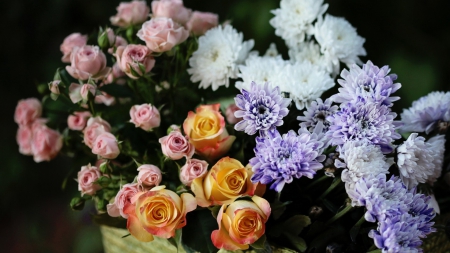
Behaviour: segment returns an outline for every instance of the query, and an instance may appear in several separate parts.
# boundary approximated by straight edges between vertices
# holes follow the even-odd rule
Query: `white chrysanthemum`
[[[238,65],[243,63],[248,56],[249,52],[254,44],[254,40],[245,41],[244,43],[242,33],[238,33],[234,28],[229,25],[225,26],[226,27],[219,26],[209,30],[202,36],[199,39],[198,49],[193,54],[189,61],[190,67],[187,71],[191,76],[191,82],[200,82],[199,88],[207,88],[211,85],[213,90],[217,90],[219,86],[225,85],[227,88],[229,84],[229,78],[237,78],[238,72]]]
[[[365,56],[366,52],[363,46],[365,39],[361,37],[357,34],[356,30],[346,19],[332,16],[327,14],[324,19],[319,19],[314,28],[314,36],[321,47],[321,51],[332,64],[327,67],[330,72],[335,68],[339,68],[339,61],[340,61],[350,66],[355,63],[362,64],[362,63],[358,56]]]
[[[297,109],[301,110],[312,101],[318,98],[327,90],[334,86],[334,82],[329,73],[324,71],[308,62],[302,62],[304,63],[287,64],[284,68],[280,76],[281,83],[280,90],[283,92],[288,92],[291,99],[295,102]]]
[[[282,83],[280,76],[284,67],[288,62],[283,60],[281,56],[273,57],[262,57],[255,55],[250,55],[245,62],[245,65],[240,65],[239,68],[240,73],[238,75],[243,81],[236,81],[236,88],[250,90],[251,84],[253,82],[263,84],[267,82],[270,84],[271,88],[273,88],[277,86],[280,87]]]
[[[271,10],[275,17],[270,20],[270,24],[276,29],[275,34],[283,38],[289,47],[296,47],[298,44],[303,42],[306,34],[310,34],[313,28],[312,23],[315,20],[325,12],[328,7],[328,4],[323,4],[323,0],[281,0],[279,9]]]
[[[432,162],[435,157],[431,144],[425,142],[425,137],[420,136],[416,133],[412,133],[404,143],[397,148],[397,163],[399,170],[401,179],[406,186],[410,189],[418,185],[418,183],[425,183],[429,177],[434,174],[435,164]]]
[[[344,161],[343,163],[338,160],[335,161],[335,165],[340,168],[347,168],[342,171],[341,180],[346,183],[346,190],[354,189],[354,184],[363,178],[371,175],[375,176],[381,174],[387,174],[390,166],[393,164],[393,159],[387,159],[383,154],[380,147],[365,141],[350,141],[345,143],[341,149],[339,158],[340,158]]]
[[[279,56],[278,50],[277,49],[275,43],[271,43],[269,47],[266,51],[263,57],[275,57]]]
[[[332,65],[325,56],[321,53],[319,45],[313,41],[309,41],[304,43],[303,43],[297,47],[289,49],[289,55],[291,63],[301,62],[300,63],[307,61],[316,66],[328,72],[328,66]],[[332,74],[337,76],[339,69],[333,69]]]
[[[432,137],[426,142],[428,145],[430,150],[431,150],[433,158],[432,162],[434,165],[433,175],[429,176],[427,182],[431,184],[433,184],[441,174],[443,165],[443,161],[445,149],[445,141],[446,143],[445,135],[437,135]]]

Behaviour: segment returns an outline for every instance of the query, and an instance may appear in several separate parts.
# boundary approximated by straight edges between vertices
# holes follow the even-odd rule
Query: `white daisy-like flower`
[[[403,144],[397,147],[397,163],[399,170],[401,179],[406,186],[410,189],[416,186],[420,183],[425,183],[428,179],[430,177],[434,175],[435,165],[432,160],[435,159],[435,154],[432,148],[431,144],[425,142],[425,138],[421,136],[416,133],[412,133],[408,138]]]
[[[432,175],[428,177],[427,181],[428,183],[433,184],[440,176],[442,171],[444,154],[445,150],[445,141],[446,143],[445,135],[438,135],[431,137],[427,142],[428,146],[432,153],[433,158],[432,163],[434,164],[434,168],[433,173]]]
[[[289,63],[283,60],[281,56],[271,57],[266,56],[262,57],[255,55],[250,55],[245,62],[245,65],[239,65],[239,72],[238,76],[243,80],[235,82],[236,88],[240,89],[245,89],[249,91],[251,86],[251,83],[254,82],[262,84],[268,82],[271,88],[278,86],[279,88],[282,84],[281,76],[283,68]]]
[[[293,63],[299,62],[301,63],[306,61],[328,72],[328,65],[332,65],[325,56],[321,53],[319,45],[313,41],[310,41],[303,43],[297,47],[289,49],[288,54],[289,52],[290,62]],[[332,74],[337,76],[339,69],[333,69]]]
[[[275,17],[270,20],[270,24],[275,28],[275,34],[283,38],[289,47],[296,47],[298,44],[303,42],[306,34],[310,34],[313,27],[312,23],[315,20],[325,12],[328,7],[328,4],[323,4],[323,0],[281,0],[279,9],[271,10]]]
[[[314,35],[321,48],[321,51],[331,64],[327,67],[330,73],[335,68],[339,68],[339,60],[349,66],[356,64],[362,64],[362,62],[359,58],[359,56],[365,56],[366,52],[363,46],[365,39],[358,35],[355,28],[344,18],[336,17],[327,14],[324,19],[320,18],[314,27]]]
[[[264,57],[275,57],[279,56],[278,50],[277,49],[275,43],[271,43],[269,47],[266,51],[264,55]]]
[[[371,175],[375,176],[381,174],[388,174],[389,167],[394,163],[393,159],[387,159],[383,154],[380,147],[369,142],[365,141],[350,141],[345,143],[341,149],[339,158],[343,160],[343,163],[339,160],[335,160],[336,167],[341,168],[346,168],[342,171],[341,180],[347,184],[345,184],[347,191],[353,189],[356,183],[364,177]]]
[[[224,27],[220,26],[210,29],[202,36],[199,39],[198,49],[193,54],[189,61],[190,67],[187,71],[191,76],[191,82],[200,82],[199,88],[207,89],[211,85],[213,90],[217,90],[219,87],[224,85],[228,87],[230,78],[238,78],[238,65],[242,64],[249,55],[249,51],[253,48],[254,42],[253,40],[245,41],[244,43],[242,33],[238,33],[232,26],[228,25]]]
[[[309,62],[298,63],[290,64],[285,66],[280,76],[281,84],[280,91],[289,93],[290,98],[295,102],[297,109],[301,110],[308,105],[314,100],[318,98],[327,90],[334,86],[335,83],[328,73],[318,67],[313,65]]]

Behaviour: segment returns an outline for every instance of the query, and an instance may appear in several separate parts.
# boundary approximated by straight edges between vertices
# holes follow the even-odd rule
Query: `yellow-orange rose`
[[[219,229],[212,232],[211,239],[214,245],[219,249],[234,250],[244,250],[249,248],[248,245],[253,243],[259,239],[265,232],[265,224],[269,217],[271,212],[270,204],[264,199],[257,196],[253,196],[252,201],[246,200],[238,200],[228,205],[223,205],[218,213],[217,220],[219,227]]]
[[[186,119],[183,124],[183,129],[189,140],[195,146],[196,153],[211,161],[224,155],[230,148],[235,139],[235,136],[229,135],[225,127],[225,121],[219,110],[221,104],[215,104],[211,105],[204,105],[200,106],[196,109],[196,113],[190,111]]]
[[[195,198],[190,193],[184,193],[179,196],[174,192],[165,189],[165,186],[156,186],[149,191],[136,194],[131,201],[135,205],[130,205],[125,212],[129,214],[127,226],[130,233],[136,238],[141,241],[148,242],[153,240],[153,235],[154,235],[164,238],[172,238],[175,234],[175,230],[184,227],[186,224],[186,213],[194,210],[197,206]]]
[[[238,160],[227,157],[224,157],[218,161],[204,177],[194,179],[191,185],[191,189],[194,193],[198,205],[204,207],[215,205],[229,204],[239,197],[247,195],[248,196],[253,196],[257,185],[252,183],[250,179],[250,175],[248,171]]]

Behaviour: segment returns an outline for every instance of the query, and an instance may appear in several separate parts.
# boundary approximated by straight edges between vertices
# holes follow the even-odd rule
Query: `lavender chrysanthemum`
[[[286,183],[291,183],[294,178],[298,178],[305,176],[309,178],[313,178],[317,171],[323,167],[321,163],[326,157],[317,151],[322,149],[323,144],[315,138],[316,136],[306,133],[302,133],[298,135],[292,130],[282,136],[276,129],[267,132],[266,137],[256,137],[255,157],[249,160],[254,173],[251,178],[254,183],[259,182],[263,184],[273,183],[270,188],[280,192]]]
[[[414,224],[417,224],[417,227],[421,234],[419,236],[422,238],[431,233],[436,231],[436,229],[432,227],[435,223],[431,221],[435,216],[434,208],[430,204],[430,200],[431,200],[430,196],[427,196],[423,194],[417,193],[416,194],[414,189],[412,192],[414,194],[412,201],[409,205],[409,209],[408,214],[415,218]]]
[[[401,145],[397,147],[397,163],[402,181],[410,189],[416,186],[420,183],[425,183],[430,176],[434,174],[434,170],[435,164],[433,163],[434,155],[434,150],[431,149],[431,145],[425,142],[425,137],[420,136],[416,133],[412,133],[405,142]]]
[[[445,141],[446,143],[445,135],[438,135],[431,137],[427,142],[427,143],[432,151],[432,154],[434,158],[433,157],[432,162],[434,165],[433,173],[432,175],[428,177],[427,182],[431,184],[433,184],[441,174],[443,165],[444,154],[445,150]]]
[[[341,73],[341,77],[344,79],[338,79],[338,83],[342,86],[339,90],[339,92],[331,97],[331,100],[337,103],[346,103],[357,99],[360,97],[372,102],[380,103],[389,107],[393,105],[392,102],[399,100],[401,97],[391,97],[391,94],[397,91],[401,87],[401,83],[393,83],[398,77],[394,74],[388,74],[391,70],[387,65],[380,68],[376,66],[370,61],[369,61],[361,67],[355,64],[351,65],[350,70],[344,69]]]
[[[247,134],[252,135],[259,131],[263,133],[267,131],[283,124],[282,118],[286,116],[289,111],[286,107],[290,104],[291,100],[287,98],[283,98],[278,87],[270,88],[268,83],[263,85],[259,85],[252,81],[250,92],[244,89],[240,90],[242,94],[238,94],[235,98],[236,105],[241,109],[235,112],[235,116],[238,118],[243,118],[243,120],[236,124],[234,128],[239,131],[245,131]]]
[[[365,101],[363,98],[362,100],[342,104],[340,110],[326,118],[330,123],[330,127],[327,133],[331,140],[331,144],[342,146],[346,141],[367,140],[375,145],[379,145],[383,153],[390,153],[393,149],[391,145],[391,142],[402,137],[396,132],[397,122],[393,121],[397,113],[392,112],[388,106],[377,103]]]
[[[414,223],[415,219],[410,215],[406,213],[405,214],[391,217],[379,221],[379,225],[377,230],[371,230],[368,236],[374,239],[374,243],[378,248],[382,250],[382,253],[402,253],[406,252],[411,253],[418,253],[424,251],[419,247],[423,244],[420,238],[421,232],[418,228],[418,225]]]
[[[402,121],[403,125],[399,130],[406,132],[426,132],[427,134],[434,130],[438,122],[441,121],[450,122],[450,92],[433,92],[413,102],[412,106],[408,109],[404,109],[400,116]]]
[[[301,127],[307,127],[310,131],[316,126],[318,122],[322,122],[324,126],[323,130],[324,132],[328,131],[330,123],[326,118],[334,113],[338,110],[338,105],[332,105],[332,101],[329,99],[323,100],[317,97],[316,101],[312,101],[306,111],[304,111],[304,116],[298,116],[296,120],[302,121],[300,124]]]

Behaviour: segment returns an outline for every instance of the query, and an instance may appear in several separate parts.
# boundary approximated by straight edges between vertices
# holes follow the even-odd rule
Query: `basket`
[[[446,235],[444,229],[440,228],[437,232],[433,233],[432,233],[425,238],[422,247],[425,253],[450,253],[450,241]],[[440,215],[436,218],[435,225],[438,227],[445,227],[445,226],[450,220],[450,212],[445,214]]]

